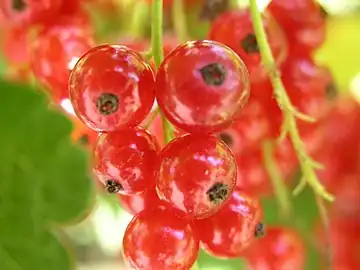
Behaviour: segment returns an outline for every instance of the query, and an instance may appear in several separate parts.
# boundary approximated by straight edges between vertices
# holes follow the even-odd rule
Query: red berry
[[[313,0],[300,0],[296,1],[280,0],[272,0],[267,9],[274,15],[276,19],[285,31],[288,37],[290,45],[295,45],[297,54],[307,55],[315,48],[322,44],[325,38],[325,19],[323,10],[317,2]]]
[[[199,242],[196,237],[192,227],[187,221],[176,216],[174,209],[168,209],[164,207],[158,207],[154,209],[146,209],[135,216],[128,226],[125,233],[123,241],[123,246],[124,256],[132,268],[142,270],[157,269],[170,270],[174,269],[181,270],[189,270],[196,260],[199,247]]]
[[[145,63],[140,55],[126,47],[117,45],[102,45],[92,49],[80,58],[70,75],[69,86],[71,100],[75,111],[79,118],[92,129],[103,131],[115,131],[122,128],[135,126],[142,122],[150,111],[153,105],[154,99],[154,75],[149,65]]]
[[[14,24],[28,24],[44,22],[51,18],[56,14],[60,7],[62,0],[2,0],[0,3],[0,9],[9,23]]]
[[[211,26],[208,36],[209,39],[217,41],[229,46],[231,48],[242,58],[249,70],[251,81],[258,81],[266,78],[266,71],[261,64],[261,58],[256,38],[254,32],[251,16],[249,10],[234,10],[223,13],[215,19]],[[268,13],[263,16],[263,22],[269,43],[277,65],[280,66],[286,58],[287,54],[287,44],[283,33],[273,18]]]
[[[261,103],[254,99],[250,99],[249,103],[243,109],[242,113],[228,129],[225,129],[218,133],[218,137],[224,141],[230,148],[236,156],[237,156],[250,149],[251,150],[259,146],[262,142],[262,141],[270,136],[272,131],[271,124],[267,116],[267,112],[265,107]]]
[[[296,106],[300,111],[319,119],[326,114],[328,107],[327,98],[334,96],[334,83],[333,78],[330,72],[327,68],[317,66],[313,61],[306,57],[296,57],[296,56],[288,59],[283,66],[283,74],[282,78],[287,92],[294,106]]]
[[[142,192],[146,189],[155,185],[159,163],[159,147],[154,137],[144,129],[138,128],[123,130],[118,132],[101,134],[96,145],[94,152],[94,171],[100,181],[104,183],[108,192],[115,193],[132,194]]]
[[[169,202],[186,213],[188,217],[201,219],[210,216],[219,210],[230,197],[236,183],[236,164],[235,159],[229,148],[215,137],[208,135],[185,135],[170,142],[163,150],[161,156],[161,165],[157,183],[157,190],[160,198]]]
[[[77,60],[86,52],[92,48],[94,42],[87,32],[77,25],[61,24],[57,24],[44,29],[36,38],[31,51],[31,67],[34,74],[39,81],[45,85],[55,100],[61,100],[68,97],[68,83],[70,71],[72,70]]]
[[[265,237],[255,242],[246,252],[246,257],[248,260],[250,265],[249,269],[254,270],[261,270],[265,269],[270,270],[300,270],[304,269],[305,263],[305,249],[302,240],[296,232],[288,228],[273,228],[267,228]]]
[[[259,200],[250,197],[245,193],[239,190],[235,190],[232,194],[231,198],[221,210],[213,216],[196,222],[196,228],[204,249],[211,254],[217,257],[229,258],[241,256],[243,252],[254,240],[257,234],[257,227],[261,226],[262,211]]]
[[[155,187],[150,187],[143,192],[138,194],[128,195],[118,194],[118,197],[121,203],[121,205],[124,209],[130,213],[134,214],[138,214],[139,213],[145,209],[147,209],[151,208],[160,204],[161,202],[157,195]]]
[[[21,26],[22,27],[6,27],[3,32],[1,48],[5,58],[12,65],[18,66],[25,65],[29,64],[30,55],[29,50],[30,52],[29,28]]]
[[[219,43],[210,41],[192,41],[179,46],[175,49],[165,58],[158,71],[156,81],[156,97],[159,106],[167,117],[174,125],[183,130],[188,132],[209,133],[218,131],[230,125],[233,120],[239,115],[242,107],[246,104],[249,94],[249,85],[248,74],[245,65],[237,55],[229,48]]]

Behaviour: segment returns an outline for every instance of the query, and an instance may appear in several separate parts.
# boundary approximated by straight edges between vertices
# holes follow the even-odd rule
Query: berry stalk
[[[163,28],[163,0],[153,0],[152,5],[152,13],[151,36],[151,42],[152,52],[156,66],[159,67],[164,58],[163,51],[163,43],[162,39],[163,33],[162,26]],[[166,144],[173,139],[173,130],[172,126],[165,117],[162,112],[162,121],[164,133],[164,139]]]
[[[329,201],[333,201],[335,199],[333,195],[326,191],[325,187],[320,183],[314,170],[321,166],[313,160],[307,153],[299,133],[296,120],[298,118],[304,121],[312,122],[315,120],[310,117],[297,111],[292,104],[288,95],[287,94],[274,60],[264,29],[260,13],[255,0],[250,0],[250,10],[256,37],[263,63],[269,74],[274,90],[274,95],[284,115],[283,133],[281,137],[288,135],[293,145],[298,157],[304,180],[307,184],[313,188],[316,194]]]
[[[269,141],[265,141],[263,145],[263,159],[266,171],[268,172],[270,180],[271,180],[281,213],[286,217],[289,217],[290,213],[291,213],[292,209],[291,201],[289,197],[288,191],[284,183],[278,168],[274,159],[273,160],[274,152],[273,142]]]
[[[141,37],[144,33],[144,29],[145,23],[148,19],[149,15],[149,10],[148,6],[150,6],[144,1],[137,1],[134,7],[132,14],[132,20],[130,25],[129,34],[134,37]]]

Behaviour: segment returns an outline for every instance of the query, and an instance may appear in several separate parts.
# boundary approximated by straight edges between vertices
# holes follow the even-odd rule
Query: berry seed
[[[111,93],[103,93],[98,99],[96,103],[96,106],[99,112],[103,115],[109,115],[114,113],[118,110],[119,104],[119,100],[117,96]]]

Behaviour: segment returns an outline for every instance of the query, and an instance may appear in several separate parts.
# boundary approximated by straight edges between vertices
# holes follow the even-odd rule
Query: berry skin
[[[123,241],[123,246],[124,256],[132,268],[142,270],[156,269],[161,270],[189,270],[196,260],[199,248],[199,242],[195,235],[192,227],[187,221],[176,216],[174,210],[161,206],[154,209],[146,209],[135,216],[126,229]]]
[[[165,59],[158,70],[156,81],[156,96],[158,104],[168,119],[172,123],[177,127],[187,132],[194,133],[210,133],[218,131],[229,126],[234,119],[238,116],[242,108],[246,104],[249,94],[249,80],[247,70],[241,59],[229,48],[219,43],[205,40],[206,41],[192,41],[181,45],[174,49]]]
[[[159,175],[157,181],[157,190],[159,197],[170,203],[186,213],[189,218],[195,218],[199,219],[209,217],[218,211],[226,202],[230,197],[236,183],[236,165],[235,158],[226,144],[214,137],[209,135],[185,135],[171,141],[163,150],[161,154],[161,163]]]
[[[204,249],[211,254],[217,257],[228,258],[237,257],[241,256],[243,252],[255,239],[258,224],[260,224],[262,216],[262,212],[260,202],[256,199],[250,197],[245,193],[239,190],[235,190],[232,194],[231,198],[221,210],[213,216],[209,218],[197,221],[196,226],[200,240]]]
[[[94,152],[94,162],[93,169],[100,182],[104,183],[107,191],[111,193],[133,194],[143,192],[147,188],[155,185],[156,177],[158,172],[159,160],[159,147],[154,137],[144,129],[137,128],[135,129],[127,129],[120,132],[108,133],[101,134],[97,142]]]
[[[154,75],[150,66],[144,62],[140,55],[126,47],[117,45],[102,45],[92,49],[80,58],[70,75],[69,85],[70,97],[75,111],[79,118],[92,129],[107,132],[114,131],[128,127],[134,127],[143,121],[152,108],[154,100]]]
[[[323,10],[320,5],[313,0],[290,1],[286,0],[272,0],[267,8],[274,16],[284,30],[288,38],[291,42],[290,44],[296,46],[295,50],[297,54],[308,55],[314,49],[320,46],[323,42],[325,38],[325,20]]]
[[[287,228],[276,228],[272,227],[267,229],[265,238],[257,240],[244,254],[248,261],[250,266],[248,269],[255,270],[261,270],[265,269],[270,270],[300,270],[304,269],[305,263],[305,249],[301,239],[295,231]]]
[[[68,90],[68,83],[69,75],[77,60],[86,52],[92,48],[94,41],[83,28],[77,25],[63,24],[57,24],[44,29],[36,38],[33,44],[30,54],[30,60],[31,68],[36,78],[45,86],[55,101],[60,101],[69,97]]]
[[[261,103],[254,99],[250,99],[248,104],[243,109],[242,113],[228,129],[225,129],[218,133],[218,138],[222,139],[229,147],[236,157],[246,151],[254,149],[260,145],[262,141],[270,136],[271,132],[271,124],[267,116],[267,112],[265,107]]]
[[[28,27],[22,27],[6,27],[3,33],[1,44],[1,49],[6,59],[11,65],[20,66],[22,65],[25,66],[29,64],[30,54],[30,44]]]
[[[25,25],[44,22],[48,20],[57,13],[60,7],[62,0],[2,0],[0,3],[0,9],[9,23],[12,24],[21,25],[19,24]]]
[[[245,63],[249,71],[250,77],[252,82],[259,81],[267,77],[266,71],[261,64],[261,58],[253,27],[250,13],[248,9],[244,10],[234,10],[223,13],[214,20],[208,34],[208,38],[222,43],[233,49],[241,58]],[[279,66],[283,63],[287,56],[287,43],[284,34],[273,18],[268,13],[263,16],[263,22],[269,43],[277,65]]]
[[[158,197],[155,187],[150,187],[143,192],[138,194],[128,195],[118,194],[118,197],[123,208],[130,213],[134,214],[134,215],[139,213],[145,209],[148,209],[158,205],[162,203]]]

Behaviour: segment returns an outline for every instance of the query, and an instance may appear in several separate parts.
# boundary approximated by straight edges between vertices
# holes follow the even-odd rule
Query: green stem
[[[162,39],[163,33],[162,29],[163,25],[163,0],[153,0],[152,5],[152,19],[151,40],[152,52],[157,69],[163,60],[164,56],[163,55],[163,48]],[[164,133],[164,140],[166,145],[169,142],[173,139],[173,130],[172,126],[166,118],[162,112],[162,121]]]
[[[307,121],[313,121],[313,119],[308,116],[298,112],[293,106],[282,82],[279,72],[277,68],[263,27],[261,15],[258,8],[255,0],[250,0],[250,10],[257,42],[260,50],[262,61],[269,75],[274,91],[274,95],[279,105],[282,109],[285,123],[283,132],[287,133],[292,143],[297,154],[304,178],[308,184],[314,189],[315,193],[327,200],[332,201],[334,200],[334,196],[326,191],[325,187],[318,180],[315,171],[319,164],[314,162],[307,153],[304,145],[298,131],[297,122],[297,118]]]
[[[274,145],[272,141],[265,141],[263,145],[263,157],[264,165],[267,171],[273,187],[279,207],[280,211],[285,217],[289,217],[292,209],[291,201],[289,197],[288,191],[285,185],[280,172],[274,159]]]
[[[229,8],[232,9],[238,9],[240,5],[239,4],[239,0],[229,0]]]
[[[163,33],[162,29],[163,25],[163,1],[161,0],[153,0],[152,5],[152,23],[151,27],[152,31],[151,36],[151,42],[152,50],[156,66],[159,67],[161,63],[163,60],[163,48],[162,39]]]
[[[158,106],[156,109],[151,112],[149,119],[144,126],[145,129],[149,128],[149,127],[155,119],[160,112],[160,110]]]
[[[184,8],[183,0],[175,0],[173,1],[172,10],[172,15],[174,27],[175,32],[177,37],[180,42],[184,42],[188,41],[188,34],[187,23]]]
[[[325,242],[326,250],[325,249],[326,264],[326,269],[331,270],[332,268],[332,253],[330,241],[330,236],[331,238],[330,231],[330,223],[328,215],[326,206],[324,201],[323,198],[316,194],[315,194],[317,206],[318,206],[320,216],[324,230],[326,244]]]
[[[141,37],[144,33],[145,26],[147,21],[149,17],[149,7],[148,3],[145,2],[147,1],[137,0],[133,9],[132,16],[130,24],[129,32],[128,34],[135,38],[137,37]]]
[[[197,262],[197,260],[192,267],[191,270],[200,270],[200,268]]]

